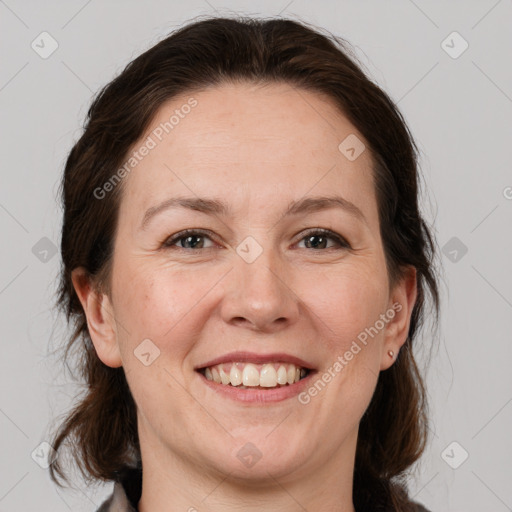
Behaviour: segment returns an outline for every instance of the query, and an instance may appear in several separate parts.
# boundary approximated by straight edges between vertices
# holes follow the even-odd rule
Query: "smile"
[[[199,370],[205,377],[208,381],[212,381],[219,384],[236,387],[240,389],[253,388],[267,389],[285,386],[293,384],[308,376],[309,370],[291,363],[281,362],[258,364],[243,362],[229,362],[206,367]]]
[[[194,368],[202,382],[216,394],[238,402],[242,402],[246,404],[262,405],[278,402],[295,397],[306,388],[313,375],[318,372],[313,365],[298,357],[283,353],[259,354],[243,351],[236,351],[204,362]]]

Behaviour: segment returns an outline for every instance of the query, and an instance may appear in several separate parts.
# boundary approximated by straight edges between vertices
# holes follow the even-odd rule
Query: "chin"
[[[304,467],[304,462],[312,456],[305,441],[307,433],[300,435],[296,431],[293,436],[286,428],[278,432],[279,426],[274,425],[272,428],[264,427],[247,428],[245,435],[229,439],[227,445],[216,445],[220,448],[215,455],[220,457],[211,463],[223,474],[230,474],[230,478],[239,479],[247,484],[256,486],[264,483],[268,485],[269,479],[280,478],[291,474]]]

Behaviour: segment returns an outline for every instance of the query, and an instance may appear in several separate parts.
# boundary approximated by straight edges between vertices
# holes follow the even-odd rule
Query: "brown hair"
[[[130,149],[144,133],[162,103],[181,94],[228,82],[272,83],[282,82],[327,96],[362,134],[372,157],[381,233],[390,281],[394,285],[402,276],[406,265],[417,269],[417,299],[413,311],[407,340],[391,368],[381,373],[371,402],[361,421],[355,462],[353,499],[357,509],[407,511],[410,506],[405,483],[406,470],[421,456],[427,441],[427,406],[423,381],[412,352],[413,342],[424,319],[427,294],[431,297],[437,325],[439,313],[439,297],[437,277],[434,267],[435,241],[419,211],[418,150],[403,117],[391,99],[363,73],[345,40],[293,20],[241,18],[198,19],[181,28],[129,63],[121,73],[98,93],[89,109],[83,134],[73,147],[67,159],[61,186],[64,215],[61,244],[62,265],[57,303],[74,328],[64,354],[65,360],[73,346],[79,353],[78,369],[86,385],[86,393],[60,426],[52,442],[55,451],[67,440],[81,472],[87,479],[114,480],[124,466],[140,462],[135,405],[122,368],[110,368],[100,361],[89,336],[85,315],[72,284],[71,271],[83,266],[99,290],[109,291],[110,264],[122,191],[122,182],[101,200],[93,193],[110,179],[125,161]],[[69,481],[57,459],[50,467],[51,479],[60,485],[57,475]]]

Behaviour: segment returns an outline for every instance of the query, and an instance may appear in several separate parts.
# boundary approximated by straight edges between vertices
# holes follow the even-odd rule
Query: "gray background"
[[[39,445],[49,439],[48,432],[72,405],[79,390],[51,352],[65,342],[65,322],[52,310],[60,257],[51,250],[60,243],[61,211],[56,193],[66,154],[77,137],[93,93],[121,71],[126,63],[186,21],[200,14],[225,14],[279,15],[300,19],[321,26],[350,41],[370,74],[398,103],[420,147],[425,184],[423,198],[425,217],[435,224],[444,274],[440,336],[427,377],[432,410],[432,440],[411,481],[412,495],[434,511],[500,512],[512,509],[511,427],[512,421],[512,284],[511,263],[512,178],[510,158],[512,109],[512,4],[511,0],[453,1],[322,1],[284,0],[272,2],[205,0],[182,3],[167,0],[107,2],[97,0],[45,1],[0,0],[1,66],[0,70],[1,140],[0,228],[1,232],[0,298],[2,339],[0,417],[2,455],[0,459],[0,510],[35,511],[94,511],[112,489],[112,484],[94,487],[79,484],[76,490],[63,491],[52,485],[47,471],[35,461],[45,459]],[[45,30],[58,42],[58,49],[45,60],[31,46],[32,42],[49,50],[50,40],[40,41]],[[422,343],[432,343],[427,329]],[[465,40],[470,46],[458,57]]]

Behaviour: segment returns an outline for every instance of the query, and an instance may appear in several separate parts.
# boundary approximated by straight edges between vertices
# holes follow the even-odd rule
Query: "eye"
[[[207,238],[211,239],[208,232],[200,230],[194,230],[190,229],[175,234],[170,237],[163,242],[162,246],[168,248],[175,246],[177,243],[182,245],[177,247],[180,249],[195,249],[212,248],[210,247],[204,247],[204,241],[203,243],[199,240],[202,239]],[[189,245],[188,247],[185,245]]]
[[[341,236],[329,230],[322,228],[313,228],[307,232],[306,236],[303,237],[300,242],[305,241],[310,247],[305,248],[313,248],[314,250],[323,249],[328,249],[337,248],[332,246],[326,247],[327,240],[334,240],[339,247],[347,249],[351,248],[350,244]]]
[[[162,246],[166,248],[170,248],[175,246],[179,249],[205,249],[212,248],[214,245],[204,246],[204,239],[212,240],[211,232],[200,230],[188,229],[175,234],[170,237],[163,242]],[[322,228],[311,228],[299,242],[305,241],[311,247],[307,247],[315,250],[324,249],[331,249],[336,248],[336,245],[341,248],[347,249],[351,248],[350,244],[341,236],[329,230]],[[327,240],[335,241],[335,246],[326,247]]]

